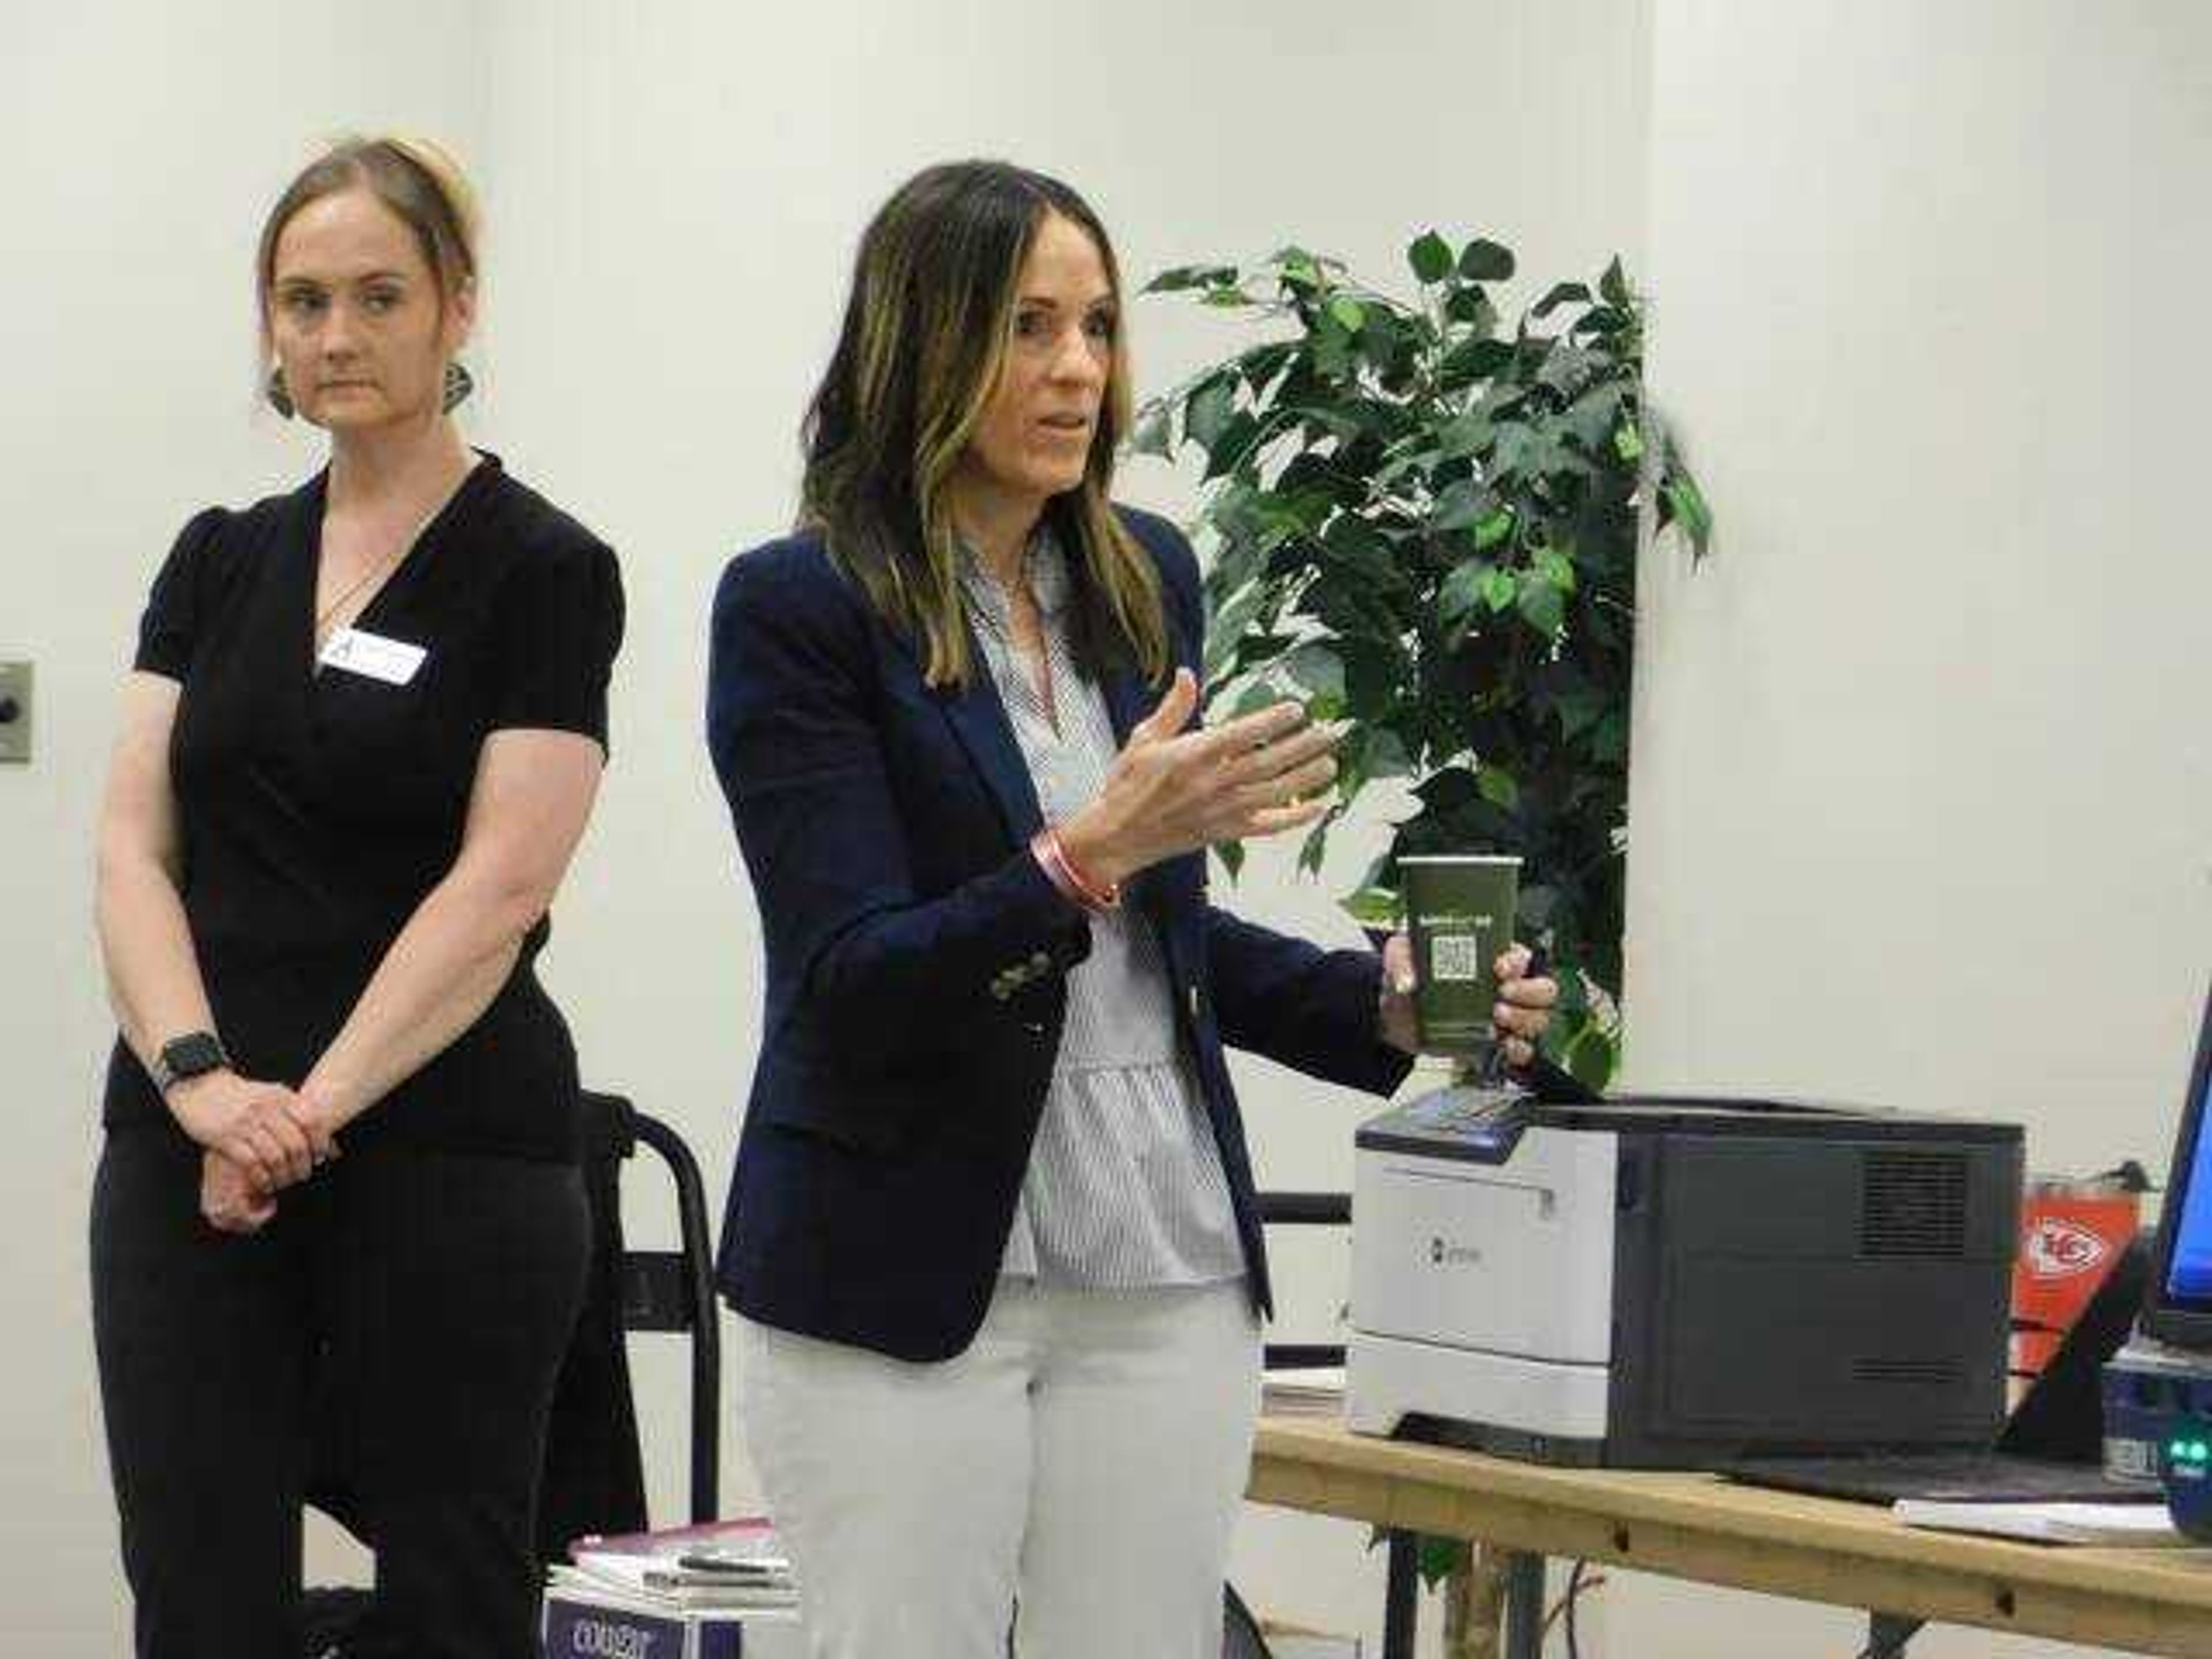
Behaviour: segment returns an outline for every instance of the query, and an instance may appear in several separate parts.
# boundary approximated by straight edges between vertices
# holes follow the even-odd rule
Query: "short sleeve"
[[[607,700],[612,665],[624,632],[624,603],[618,567],[611,549],[593,541],[534,550],[520,560],[502,593],[495,630],[494,671],[496,681],[489,724],[490,729],[550,729],[585,734],[608,748]]]
[[[195,640],[204,623],[209,582],[206,568],[228,515],[222,508],[210,507],[195,515],[184,527],[156,575],[140,622],[133,668],[181,681],[188,672]]]

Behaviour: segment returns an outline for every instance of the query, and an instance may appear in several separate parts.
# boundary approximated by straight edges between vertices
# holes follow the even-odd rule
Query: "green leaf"
[[[1533,569],[1522,573],[1516,599],[1519,613],[1531,627],[1547,639],[1556,638],[1564,620],[1564,600],[1559,589]]]
[[[1458,262],[1458,273],[1464,279],[1475,282],[1504,280],[1512,277],[1516,268],[1515,255],[1501,244],[1484,239],[1477,239],[1466,245]]]
[[[1244,685],[1229,710],[1226,718],[1233,720],[1273,707],[1285,700],[1282,691],[1265,678],[1255,678]]]
[[[1398,895],[1389,888],[1370,884],[1358,888],[1340,898],[1340,907],[1358,927],[1380,930],[1395,930],[1399,925],[1401,908]]]
[[[1624,272],[1620,258],[1617,254],[1608,264],[1600,280],[1600,294],[1608,305],[1625,311],[1633,306],[1633,298]]]
[[[1504,541],[1514,528],[1515,516],[1511,507],[1499,506],[1476,522],[1473,529],[1473,541],[1477,550],[1486,550]],[[1492,608],[1504,609],[1503,604],[1497,604]]]
[[[1332,701],[1340,706],[1345,692],[1344,664],[1332,647],[1314,640],[1299,645],[1281,661],[1279,671],[1311,701]]]
[[[1701,556],[1707,551],[1713,527],[1712,516],[1697,484],[1686,474],[1677,474],[1666,483],[1662,492],[1674,520],[1680,522],[1690,538],[1697,554]]]
[[[1531,315],[1539,319],[1546,318],[1561,305],[1577,302],[1588,302],[1591,297],[1589,288],[1581,283],[1564,282],[1554,284],[1532,308]]]
[[[1498,316],[1492,303],[1479,288],[1456,289],[1445,301],[1445,315],[1453,321],[1467,325],[1486,334],[1495,326]]]
[[[1495,508],[1494,499],[1485,487],[1472,480],[1462,480],[1446,488],[1437,497],[1428,517],[1429,528],[1440,534],[1449,533],[1473,526]]]
[[[1494,423],[1495,442],[1490,459],[1493,476],[1533,470],[1530,464],[1537,459],[1540,445],[1539,435],[1533,427],[1522,422],[1498,422]]]
[[[1644,453],[1644,445],[1633,421],[1624,419],[1616,428],[1613,435],[1613,448],[1620,459],[1626,464],[1633,465],[1640,460]]]
[[[1324,279],[1321,261],[1304,248],[1293,245],[1278,251],[1268,262],[1278,270],[1281,281],[1287,285],[1302,289],[1315,289],[1321,286]]]
[[[1615,1044],[1593,1020],[1584,1024],[1569,1045],[1564,1058],[1566,1069],[1593,1091],[1602,1091],[1612,1079],[1616,1060]]]
[[[1212,288],[1236,283],[1239,275],[1237,267],[1219,264],[1193,264],[1172,268],[1154,276],[1141,291],[1145,293],[1169,293],[1199,288]]]
[[[1547,546],[1534,556],[1533,568],[1562,594],[1571,594],[1576,588],[1577,574],[1572,559],[1565,551]]]
[[[1476,779],[1477,788],[1482,798],[1503,810],[1510,811],[1518,806],[1519,787],[1514,777],[1501,768],[1486,765],[1478,769]]]
[[[1470,1559],[1471,1546],[1460,1540],[1423,1534],[1420,1538],[1418,1553],[1418,1571],[1425,1584],[1432,1590]]]
[[[1369,779],[1410,775],[1413,769],[1413,759],[1403,740],[1396,732],[1386,726],[1373,728],[1367,757],[1365,774]]]
[[[1133,453],[1154,455],[1165,459],[1172,457],[1172,421],[1170,409],[1164,403],[1156,402],[1145,406],[1130,435],[1129,447]]]
[[[1562,737],[1571,740],[1592,726],[1606,710],[1607,701],[1602,693],[1593,689],[1563,694],[1555,700],[1554,708],[1559,721]]]
[[[1330,313],[1348,334],[1358,334],[1365,324],[1367,313],[1365,308],[1358,300],[1348,295],[1338,293],[1330,299],[1328,307]]]
[[[1231,283],[1209,288],[1202,296],[1202,302],[1208,307],[1218,308],[1249,308],[1258,303],[1240,286]]]
[[[1215,443],[1207,448],[1208,463],[1204,476],[1206,482],[1226,475],[1249,459],[1262,433],[1260,421],[1250,411],[1237,411],[1218,434]]]
[[[1231,881],[1236,881],[1244,860],[1245,849],[1240,842],[1228,842],[1215,844],[1212,850]]]
[[[1228,602],[1215,610],[1207,630],[1205,662],[1208,679],[1216,677],[1235,654],[1249,628],[1267,596],[1265,585],[1253,581],[1242,588]]]
[[[1513,572],[1493,567],[1482,580],[1482,596],[1485,602],[1493,612],[1503,612],[1513,605],[1520,588]]]
[[[1483,599],[1488,579],[1499,573],[1485,560],[1469,559],[1453,568],[1437,590],[1438,614],[1448,627],[1474,610]]]
[[[1184,426],[1185,435],[1212,454],[1235,413],[1236,387],[1232,376],[1216,374],[1205,380],[1190,397],[1185,404]]]
[[[1318,875],[1322,866],[1332,819],[1326,817],[1308,832],[1301,847],[1297,861],[1297,868],[1304,873]]]
[[[1443,281],[1450,275],[1454,264],[1449,244],[1432,228],[1410,244],[1407,252],[1408,264],[1417,280],[1425,285],[1431,285]]]
[[[1488,337],[1462,341],[1448,353],[1437,370],[1441,384],[1459,390],[1498,374],[1512,362],[1516,353],[1510,342]]]
[[[1494,441],[1494,429],[1489,419],[1482,415],[1470,413],[1456,416],[1444,425],[1437,434],[1439,459],[1453,459],[1479,453],[1489,447]]]

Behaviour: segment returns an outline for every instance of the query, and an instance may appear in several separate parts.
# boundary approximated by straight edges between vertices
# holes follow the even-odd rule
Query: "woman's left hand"
[[[1532,956],[1527,946],[1516,944],[1500,955],[1494,965],[1498,990],[1492,1022],[1509,1066],[1526,1066],[1534,1057],[1536,1044],[1548,1026],[1559,990],[1552,978],[1527,976]],[[1384,1042],[1408,1054],[1419,1052],[1414,995],[1418,982],[1409,937],[1401,932],[1389,939],[1382,951],[1382,982],[1380,1002],[1380,1031]]]
[[[254,1233],[275,1216],[276,1206],[274,1198],[256,1188],[246,1170],[212,1148],[204,1152],[200,1208],[204,1219],[217,1231],[236,1234]]]

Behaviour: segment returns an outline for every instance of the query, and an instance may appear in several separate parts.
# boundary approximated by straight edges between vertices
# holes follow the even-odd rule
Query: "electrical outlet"
[[[0,763],[27,763],[31,759],[33,721],[33,665],[27,661],[0,662]]]

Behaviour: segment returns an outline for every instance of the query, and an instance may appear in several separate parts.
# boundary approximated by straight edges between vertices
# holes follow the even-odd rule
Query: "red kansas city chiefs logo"
[[[2026,1252],[2030,1274],[2039,1279],[2063,1279],[2086,1273],[2104,1261],[2111,1252],[2107,1242],[2094,1232],[2061,1218],[2042,1218],[2031,1228],[2026,1241]]]

